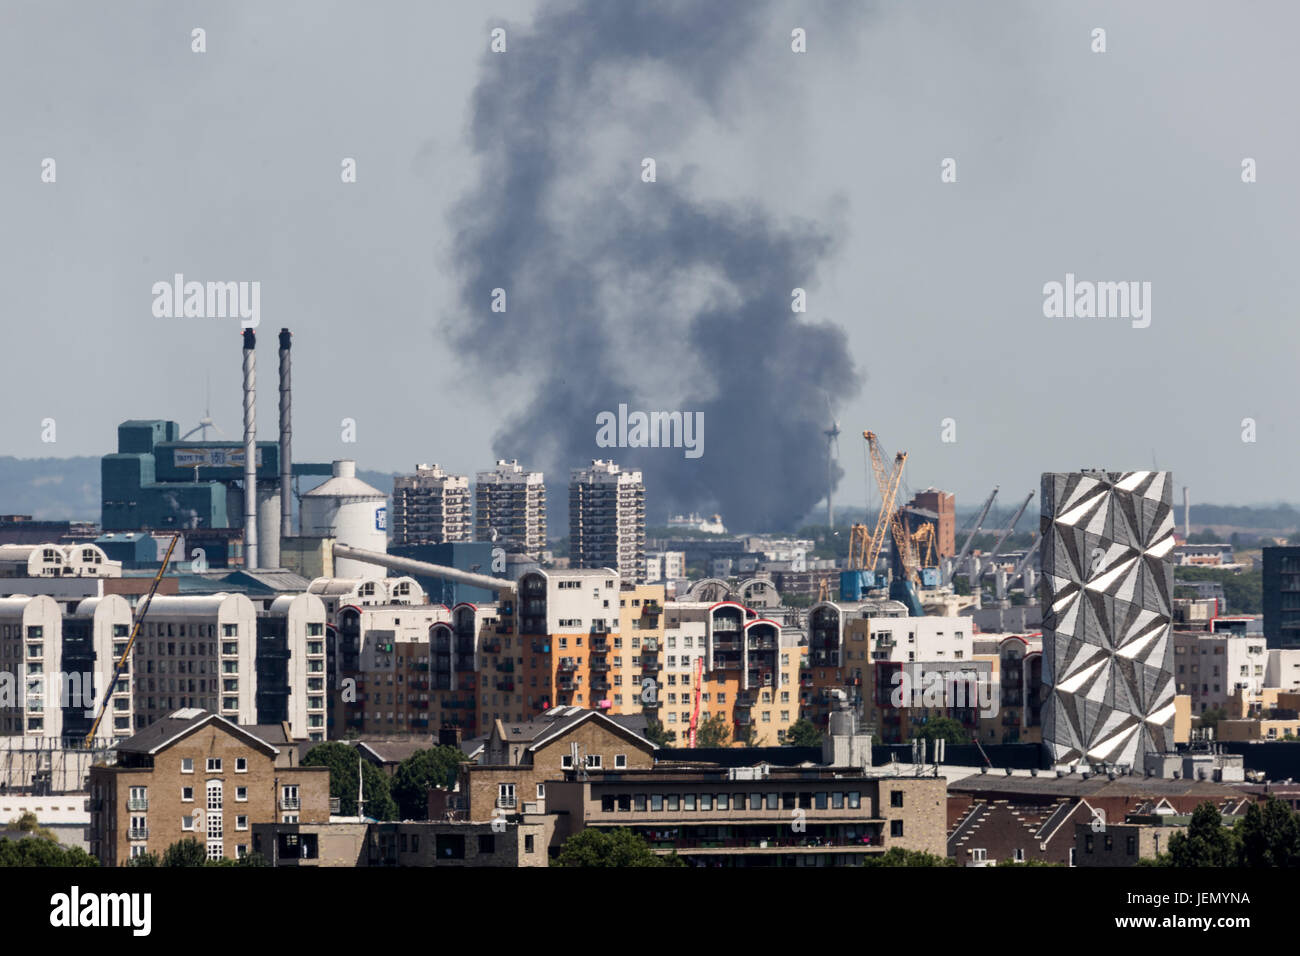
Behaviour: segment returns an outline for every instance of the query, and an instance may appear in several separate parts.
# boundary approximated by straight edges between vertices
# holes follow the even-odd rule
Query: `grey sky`
[[[1279,3],[865,4],[775,3],[713,109],[649,82],[639,93],[635,124],[584,131],[574,163],[638,163],[647,154],[695,198],[756,207],[779,223],[810,220],[837,240],[809,283],[809,319],[842,325],[862,383],[840,410],[844,505],[864,502],[862,428],[878,431],[890,449],[910,451],[909,486],[942,485],[970,505],[1000,483],[1006,506],[1037,485],[1039,472],[1090,466],[1171,468],[1197,501],[1246,502],[1294,498],[1288,478],[1300,465],[1300,429],[1287,409],[1296,353],[1297,185],[1300,133],[1289,117],[1297,70],[1292,49],[1300,9]],[[494,379],[451,347],[446,327],[464,322],[450,214],[481,174],[468,139],[472,95],[483,69],[491,25],[528,26],[532,3],[6,4],[0,11],[0,274],[6,295],[8,413],[0,421],[0,452],[24,456],[101,454],[112,449],[116,423],[130,417],[171,417],[190,427],[202,413],[210,375],[212,415],[232,438],[240,431],[238,321],[153,318],[150,285],[180,272],[197,279],[262,281],[260,438],[275,437],[273,333],[283,324],[295,330],[295,456],[308,460],[355,457],[367,468],[402,469],[430,460],[463,473],[491,465],[495,435],[530,393],[506,368]],[[1041,286],[1072,271],[1081,279],[1151,281],[1152,326],[1133,330],[1125,320],[1044,319]],[[808,54],[788,51],[792,26],[809,27]],[[339,183],[341,158],[358,159],[358,184]],[[1258,160],[1259,183],[1241,183],[1241,158]],[[939,183],[942,158],[957,159],[958,183]],[[58,184],[40,183],[40,161],[56,158]],[[190,53],[192,27],[206,28],[208,53]],[[339,421],[357,419],[358,442],[341,444]],[[1106,28],[1108,53],[1090,52],[1091,28]],[[940,421],[957,419],[957,443],[940,442]],[[40,442],[44,417],[57,419],[58,443]],[[631,347],[652,363],[656,330]],[[1241,442],[1242,418],[1258,421],[1258,442]],[[824,470],[815,460],[781,462],[781,469]],[[628,290],[663,301],[675,290]]]

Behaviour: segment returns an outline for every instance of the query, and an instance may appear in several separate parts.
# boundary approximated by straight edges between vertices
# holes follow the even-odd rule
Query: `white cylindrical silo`
[[[276,489],[264,483],[258,490],[257,501],[259,533],[259,546],[258,567],[265,569],[275,569],[281,567],[279,526],[280,516],[280,495]]]
[[[328,537],[355,548],[387,553],[387,495],[356,478],[355,460],[342,460],[333,462],[333,477],[301,497],[300,510],[301,535]],[[344,578],[375,577],[375,566],[345,558],[334,560],[334,576]]]

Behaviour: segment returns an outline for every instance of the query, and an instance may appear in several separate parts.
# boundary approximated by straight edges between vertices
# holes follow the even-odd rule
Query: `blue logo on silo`
[[[386,507],[381,507],[376,510],[375,517],[375,526],[377,531],[386,531],[387,525],[386,521],[387,513]]]

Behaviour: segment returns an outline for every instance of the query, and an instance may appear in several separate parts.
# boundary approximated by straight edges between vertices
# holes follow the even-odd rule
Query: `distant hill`
[[[83,520],[99,522],[101,514],[100,491],[100,458],[92,456],[28,459],[0,455],[0,514],[26,514],[38,520]],[[393,472],[358,470],[358,478],[391,496],[393,484]],[[324,478],[311,477],[300,480],[300,490],[304,492],[322,482]]]
[[[8,456],[0,456],[0,513],[29,515],[38,520],[99,520],[101,512],[100,497],[100,459],[96,457],[22,459]]]

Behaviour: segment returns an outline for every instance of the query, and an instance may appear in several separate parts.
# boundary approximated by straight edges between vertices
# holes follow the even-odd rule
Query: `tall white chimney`
[[[244,513],[244,550],[245,568],[250,570],[259,568],[257,516],[255,390],[255,333],[250,327],[243,330],[244,443],[245,447],[243,507]]]

